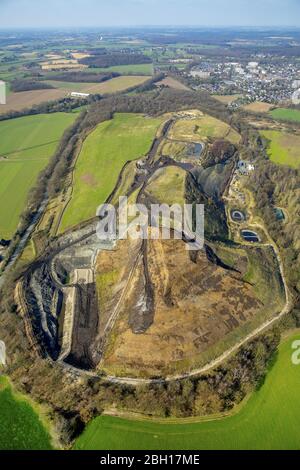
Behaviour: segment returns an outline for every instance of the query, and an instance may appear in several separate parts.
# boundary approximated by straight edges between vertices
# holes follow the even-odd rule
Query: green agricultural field
[[[148,76],[142,75],[140,76],[122,76],[111,79],[101,83],[81,83],[69,82],[50,80],[46,82],[55,88],[63,90],[67,92],[78,92],[94,94],[107,94],[119,92],[124,91],[130,88],[139,86],[152,77]]]
[[[54,152],[65,129],[71,125],[77,117],[77,113],[55,113],[57,114],[29,116],[0,122],[0,196],[2,203],[0,207],[0,238],[10,239],[17,228],[20,215],[24,209],[30,188],[34,185],[41,170],[45,168]]]
[[[166,424],[150,421],[134,421],[105,416],[94,419],[74,445],[76,450],[88,449],[93,450],[189,450],[241,450],[254,449],[270,450],[291,449],[300,450],[299,426],[300,416],[299,398],[300,392],[300,367],[292,364],[292,345],[294,341],[300,339],[300,334],[282,342],[276,363],[269,372],[266,381],[238,411],[230,416],[198,422],[194,421],[172,424]]]
[[[261,135],[265,138],[270,141],[268,152],[270,158],[274,163],[278,164],[287,165],[293,168],[299,168],[300,164],[300,154],[299,150],[300,146],[300,135],[296,135],[291,133],[278,131],[264,130],[266,131],[261,131]]]
[[[157,130],[162,121],[161,117],[154,119],[135,114],[116,114],[114,119],[100,124],[89,136],[84,143],[82,151],[78,159],[75,170],[73,195],[70,203],[65,212],[60,229],[62,231],[95,216],[97,207],[106,201],[114,188],[121,170],[126,162],[137,159],[143,156],[149,151]]]
[[[4,377],[0,377],[0,450],[52,450],[51,438],[46,428],[39,418],[38,414],[27,400],[19,394],[13,392],[8,382]]]
[[[279,108],[270,112],[271,116],[275,119],[288,121],[299,122],[300,122],[300,110],[284,108]]]

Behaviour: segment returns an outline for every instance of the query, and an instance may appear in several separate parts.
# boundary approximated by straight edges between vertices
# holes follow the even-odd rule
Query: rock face
[[[57,287],[53,281],[49,265],[43,264],[35,270],[30,278],[26,279],[27,283],[25,287],[26,301],[30,314],[33,330],[48,355],[55,360],[58,358],[59,350],[59,331],[58,318],[60,314],[63,300],[62,291]]]
[[[28,315],[32,325],[33,332],[43,352],[54,360],[63,361],[73,366],[84,369],[92,369],[96,367],[101,357],[101,340],[98,336],[99,315],[98,306],[98,299],[93,264],[99,250],[107,247],[97,239],[94,223],[88,227],[65,236],[61,238],[52,255],[32,266],[23,278],[23,295]],[[98,340],[95,346],[96,337]]]
[[[70,364],[83,369],[92,369],[96,367],[97,363],[94,359],[93,352],[92,352],[95,339],[97,335],[98,321],[98,311],[96,287],[95,283],[90,283],[86,284],[80,284],[74,288],[75,290],[73,310],[74,319],[72,326],[72,338],[69,355],[63,360]]]

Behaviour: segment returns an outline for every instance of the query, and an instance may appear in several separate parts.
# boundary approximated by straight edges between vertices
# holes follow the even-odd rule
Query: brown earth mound
[[[152,240],[142,244],[139,251],[140,256],[130,276],[131,288],[123,294],[122,302],[119,313],[108,339],[104,360],[101,365],[107,372],[119,375],[142,376],[140,375],[155,376],[175,372],[188,365],[195,366],[200,355],[221,342],[230,334],[253,318],[261,306],[252,287],[243,281],[239,273],[219,267],[208,259],[205,250],[191,256],[182,240]],[[122,249],[105,253],[106,260],[112,267],[117,259],[119,264],[125,261],[122,252],[127,243],[127,253],[132,253],[131,241],[122,242]],[[126,284],[122,281],[113,289],[126,288]],[[97,266],[101,271],[101,263]]]

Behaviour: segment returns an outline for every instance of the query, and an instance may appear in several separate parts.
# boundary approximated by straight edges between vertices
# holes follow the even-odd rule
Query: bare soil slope
[[[120,374],[157,376],[176,371],[187,365],[195,366],[200,355],[219,342],[255,316],[262,305],[256,296],[253,288],[242,280],[242,275],[238,272],[220,267],[209,260],[205,250],[192,255],[187,251],[184,243],[180,240],[149,240],[143,252],[144,262],[138,262],[131,284],[131,288],[125,296],[120,315],[116,322],[111,335],[103,364],[106,372]],[[136,327],[141,320],[135,312],[140,312],[140,316],[144,316],[145,331],[140,331]],[[105,253],[113,266],[115,256],[120,259],[118,251]],[[149,298],[152,294],[153,312],[149,307]]]

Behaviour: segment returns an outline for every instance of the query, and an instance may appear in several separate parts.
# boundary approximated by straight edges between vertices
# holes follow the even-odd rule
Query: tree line
[[[113,52],[115,53],[103,54],[94,54],[89,57],[82,58],[78,62],[91,68],[107,68],[112,66],[129,65],[141,64],[152,63],[151,58],[142,54],[136,53],[123,53]]]
[[[18,93],[19,92],[20,92],[45,89],[53,89],[54,87],[50,84],[36,80],[32,79],[17,79],[10,82],[11,91]]]
[[[95,73],[75,71],[71,71],[69,72],[64,72],[52,74],[47,76],[47,75],[43,76],[43,80],[44,79],[67,82],[86,83],[101,83],[120,76],[120,74],[115,72],[99,73]]]

